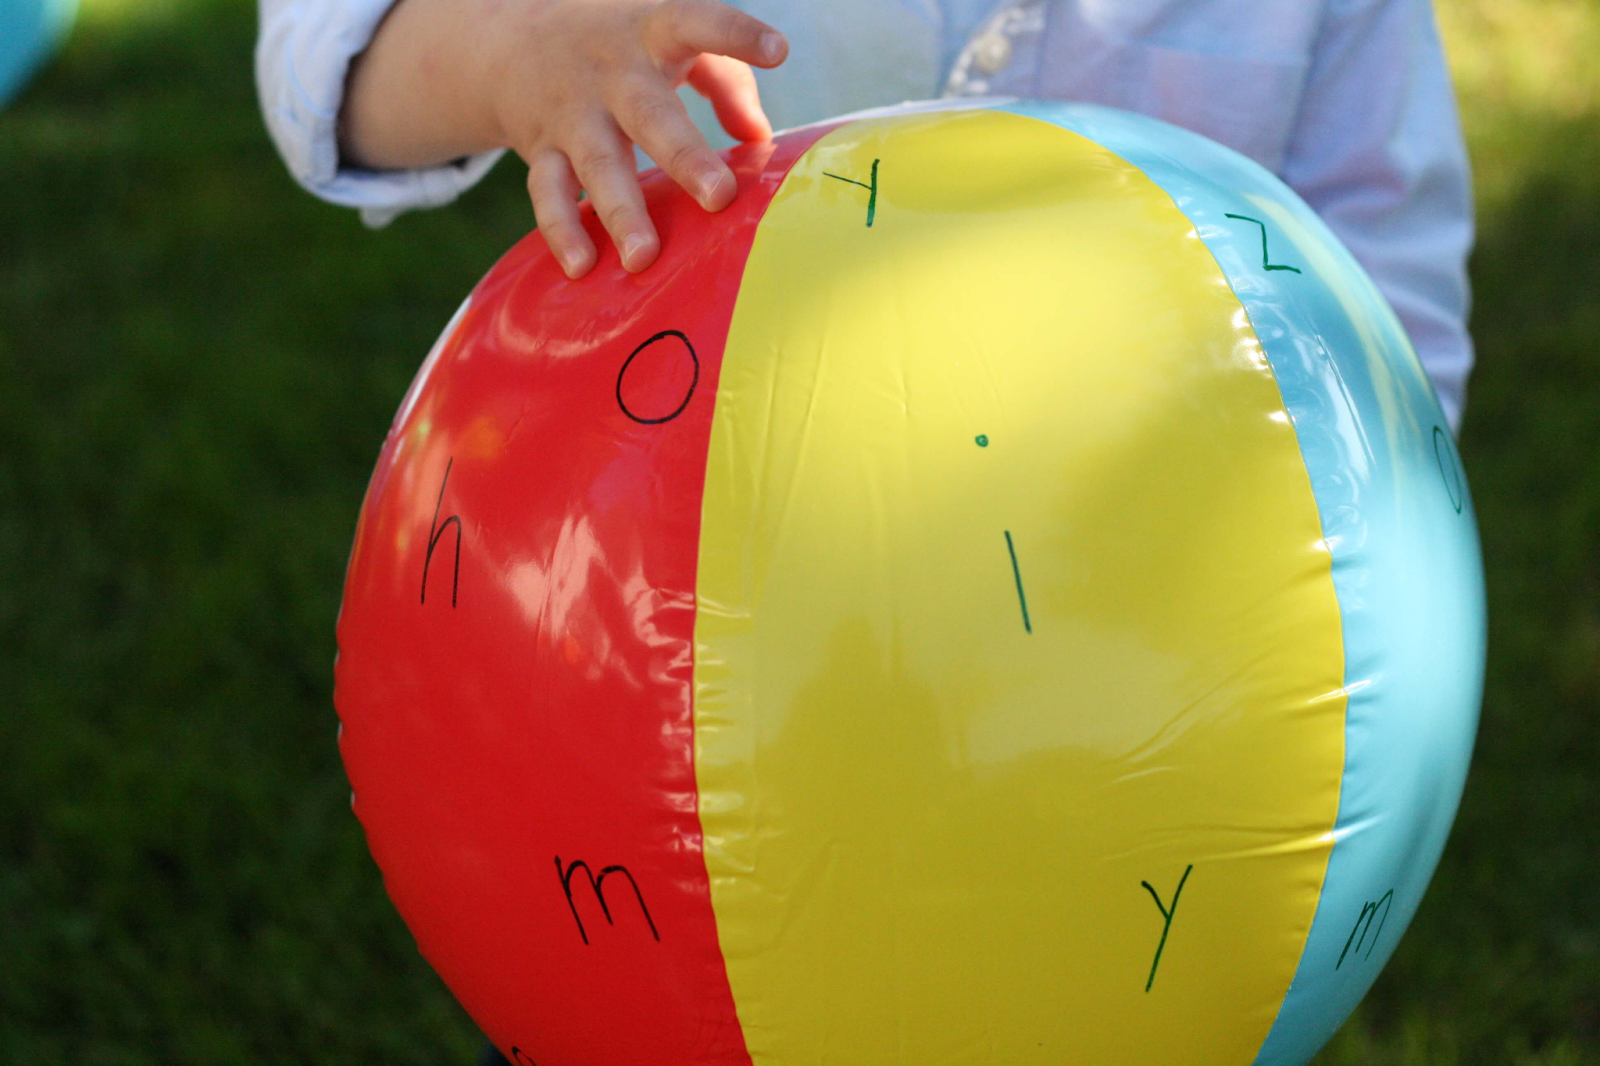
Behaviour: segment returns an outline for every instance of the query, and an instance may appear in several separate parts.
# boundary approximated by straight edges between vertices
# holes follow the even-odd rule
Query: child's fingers
[[[637,273],[653,262],[659,251],[659,239],[647,212],[637,178],[632,149],[620,131],[609,122],[596,121],[583,128],[568,149],[568,155],[577,178],[594,204],[596,213],[619,251],[624,269]]]
[[[731,136],[741,141],[759,141],[772,137],[772,127],[761,105],[754,75],[748,64],[728,57],[706,54],[699,57],[687,76],[689,84],[710,102],[723,129]]]
[[[530,159],[527,185],[539,231],[569,278],[576,279],[590,271],[596,259],[595,247],[582,224],[577,205],[579,185],[566,156],[552,149],[541,152]]]
[[[624,133],[643,149],[667,174],[709,211],[719,211],[731,202],[736,192],[736,183],[732,172],[712,150],[690,119],[680,99],[663,81],[640,83],[626,92],[614,113]]]
[[[772,27],[718,0],[666,0],[652,11],[646,28],[645,45],[657,60],[666,67],[691,61],[702,52],[729,56],[763,68],[777,66],[787,56],[788,44],[783,35]]]

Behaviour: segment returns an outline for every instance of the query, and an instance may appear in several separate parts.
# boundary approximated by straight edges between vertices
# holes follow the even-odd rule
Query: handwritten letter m
[[[661,938],[647,907],[638,884],[630,872],[622,865],[612,865],[604,867],[598,876],[594,875],[586,862],[579,860],[567,865],[556,855],[555,863],[563,892],[585,946],[590,943],[585,927],[573,897],[572,884],[575,874],[581,870],[588,882],[608,925],[615,925],[604,891],[606,879],[618,873],[627,880],[653,937],[658,943]]]
[[[1370,933],[1372,938],[1362,959],[1368,958],[1376,946],[1390,909],[1394,893],[1391,888],[1377,902],[1369,901],[1364,904],[1337,962],[1335,969],[1339,969],[1353,948],[1359,954]],[[1374,918],[1378,918],[1377,929],[1372,928]],[[1380,908],[1382,913],[1379,918]]]

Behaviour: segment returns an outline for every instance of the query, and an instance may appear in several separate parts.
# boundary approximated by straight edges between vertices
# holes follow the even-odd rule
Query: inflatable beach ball
[[[1466,482],[1446,421],[1393,314],[1329,231],[1275,178],[1231,151],[1161,123],[1094,107],[1015,103],[869,113],[730,151],[742,191],[728,210],[708,216],[659,173],[643,180],[665,247],[656,266],[631,277],[608,249],[589,278],[568,282],[536,234],[515,247],[474,290],[425,362],[387,437],[358,525],[340,620],[336,696],[354,803],[389,892],[428,960],[507,1057],[522,1066],[1303,1064],[1336,1028],[1375,978],[1420,902],[1452,822],[1474,736],[1484,637],[1480,562]]]
[[[0,0],[0,105],[7,103],[16,95],[66,36],[75,18],[77,0]]]

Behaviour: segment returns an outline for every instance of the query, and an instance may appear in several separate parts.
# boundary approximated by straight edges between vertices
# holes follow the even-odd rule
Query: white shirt
[[[1428,0],[964,0],[734,0],[736,5],[787,33],[791,58],[777,70],[757,72],[764,108],[778,129],[911,98],[994,95],[1081,100],[1141,112],[1202,133],[1255,159],[1281,177],[1318,212],[1373,277],[1403,322],[1453,426],[1458,425],[1473,354],[1466,328],[1468,293],[1465,264],[1473,236],[1469,170],[1453,93]],[[349,61],[365,48],[393,0],[261,0],[256,76],[268,128],[297,182],[327,201],[360,208],[375,225],[406,209],[443,205],[482,178],[500,153],[485,153],[451,166],[376,173],[339,166],[335,125]],[[704,102],[686,92],[691,115],[717,146],[729,144]]]

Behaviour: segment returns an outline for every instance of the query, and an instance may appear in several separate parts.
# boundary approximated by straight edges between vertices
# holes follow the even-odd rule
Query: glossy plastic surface
[[[362,511],[340,619],[336,698],[355,805],[390,894],[425,955],[488,1035],[513,1059],[578,1066],[748,1062],[724,973],[702,860],[691,744],[692,629],[702,476],[723,342],[753,229],[783,173],[816,134],[734,153],[740,197],[714,220],[658,178],[646,182],[665,252],[647,274],[628,276],[611,250],[584,283],[567,282],[537,234],[520,243],[477,288],[419,374],[388,437]]]
[[[741,198],[722,216],[706,216],[657,175],[646,180],[666,252],[644,276],[626,276],[611,257],[585,282],[565,282],[536,237],[512,250],[457,313],[403,404],[368,491],[347,581],[336,692],[356,806],[395,903],[449,986],[513,1061],[553,1066],[658,1063],[1302,1063],[1361,994],[1414,908],[1455,807],[1475,717],[1483,615],[1469,502],[1421,372],[1370,284],[1288,191],[1225,149],[1159,124],[1097,109],[1013,104],[859,117],[735,152]],[[1327,948],[1367,919],[1357,961]],[[1379,919],[1372,884],[1395,885]]]
[[[1303,1063],[1315,1053],[1356,1006],[1394,949],[1417,907],[1438,862],[1464,786],[1481,698],[1485,618],[1480,556],[1470,496],[1448,424],[1395,316],[1362,270],[1305,203],[1261,167],[1192,133],[1138,115],[1083,105],[1017,104],[1013,109],[1088,136],[1132,162],[1173,198],[1221,265],[1261,340],[1295,425],[1322,519],[1341,607],[1346,654],[1347,756],[1333,853],[1317,916],[1293,989],[1257,1061],[1262,1066]]]
[[[816,1062],[838,1047],[847,1062],[1247,1062],[1261,1042],[1298,962],[1326,862],[1344,752],[1340,620],[1309,482],[1271,370],[1214,259],[1170,198],[1128,163],[1090,141],[1017,114],[979,110],[854,122],[824,137],[794,167],[761,223],[734,313],[713,423],[700,554],[695,748],[714,906],[735,999],[755,1061]],[[874,226],[864,226],[861,190],[828,175],[868,176],[878,159]],[[1145,881],[1167,906],[1184,883],[1159,966],[1164,919]]]

